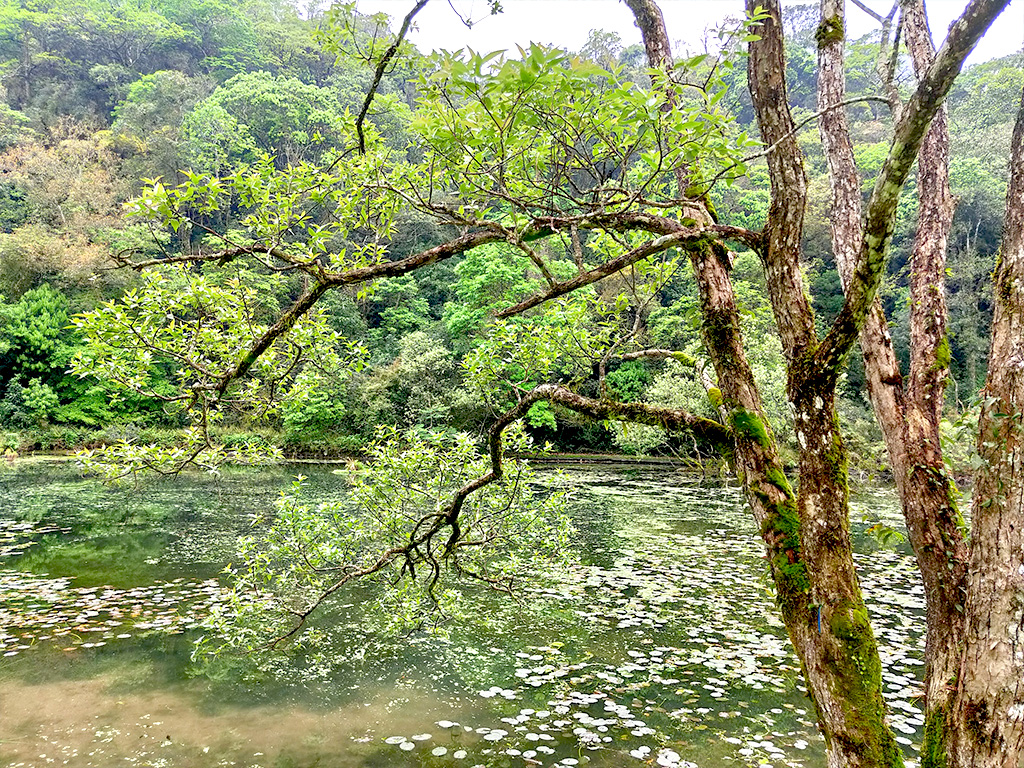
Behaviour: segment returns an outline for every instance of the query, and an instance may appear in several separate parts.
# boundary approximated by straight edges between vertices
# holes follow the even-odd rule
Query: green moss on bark
[[[815,38],[819,48],[823,48],[832,43],[844,40],[844,29],[842,19],[833,16],[823,20],[817,29],[815,34]]]
[[[737,408],[732,411],[731,417],[733,427],[736,433],[765,448],[769,447],[770,443],[767,430],[762,419],[755,414],[743,408]]]
[[[723,396],[720,389],[716,387],[710,387],[707,392],[707,397],[710,403],[716,410],[722,407],[723,403]]]
[[[789,615],[797,615],[806,609],[811,583],[806,567],[801,556],[801,526],[796,507],[796,500],[787,479],[780,469],[770,468],[767,474],[767,481],[783,494],[782,501],[772,501],[778,495],[755,490],[769,511],[762,525],[762,536],[770,548],[772,567],[776,589],[776,599],[781,609]]]
[[[862,605],[847,605],[836,606],[829,616],[829,629],[843,647],[832,661],[834,674],[842,693],[837,697],[843,704],[845,716],[857,731],[865,735],[865,743],[845,746],[862,753],[866,763],[891,768],[904,768],[903,757],[884,719],[885,705],[881,695],[881,666],[866,607]]]
[[[951,354],[949,342],[947,337],[943,337],[936,348],[935,355],[935,360],[933,366],[933,370],[939,371],[944,370],[949,368],[951,360]]]
[[[925,723],[922,747],[920,752],[921,768],[947,768],[948,762],[948,756],[945,743],[945,711],[935,710],[928,714]]]

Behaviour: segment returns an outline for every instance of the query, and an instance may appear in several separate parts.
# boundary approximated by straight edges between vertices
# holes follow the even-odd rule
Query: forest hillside
[[[132,200],[155,182],[169,188],[189,179],[225,177],[261,163],[296,169],[328,159],[345,141],[373,79],[370,50],[387,36],[378,18],[360,17],[350,24],[351,46],[339,45],[332,14],[309,14],[278,0],[156,0],[147,4],[53,0],[31,4],[6,2],[0,13],[0,450],[28,452],[127,442],[174,443],[186,419],[160,401],[68,372],[85,343],[75,318],[136,291],[144,277],[115,266],[115,255],[156,260],[203,248],[204,239],[240,229],[253,207],[241,198],[191,218],[201,226],[162,230],[132,214]],[[281,392],[272,410],[237,405],[214,429],[224,445],[274,444],[293,456],[338,456],[358,453],[383,425],[482,432],[494,417],[486,402],[466,381],[466,358],[486,350],[488,318],[531,293],[545,276],[505,244],[490,244],[402,277],[333,292],[322,301],[324,322],[345,344],[358,345],[361,363],[343,376],[310,374]],[[1013,110],[1024,81],[1024,53],[971,66],[958,80],[948,101],[952,147],[951,185],[958,202],[948,252],[949,353],[948,432],[952,439],[964,428],[984,376],[991,315],[991,275],[999,248]],[[666,404],[715,418],[703,367],[695,286],[687,268],[680,264],[655,280],[632,269],[595,288],[628,296],[613,316],[592,310],[578,325],[590,339],[623,322],[650,347],[675,351],[673,356],[610,360],[600,371],[587,354],[587,338],[563,343],[580,353],[559,372],[594,396],[603,388],[620,401]],[[563,451],[669,455],[685,460],[702,459],[702,446],[654,427],[609,425],[539,401],[526,416],[533,438]],[[782,442],[794,445],[785,393],[784,363],[757,257],[743,251],[733,254],[733,276],[755,374]],[[830,242],[826,169],[813,119],[798,135],[810,176],[810,208],[804,233],[805,273],[821,328],[827,327],[843,302]],[[398,156],[416,160],[422,84],[438,60],[408,50],[386,71],[368,115],[369,129]],[[883,297],[897,354],[906,359],[908,344],[908,259],[918,212],[914,178],[903,193]],[[869,474],[885,467],[884,449],[866,397],[862,362],[854,354],[841,385],[841,409],[854,466]],[[767,167],[754,158],[746,174],[714,189],[711,200],[720,223],[757,230],[763,226],[769,202]],[[791,7],[787,32],[790,93],[798,121],[815,114],[815,13]],[[892,122],[884,103],[869,98],[848,107],[859,170],[870,180],[886,158]],[[643,49],[623,46],[614,30],[595,30],[578,56],[633,82],[646,83]],[[242,282],[269,308],[287,306],[302,292],[302,277],[279,280],[226,264],[208,266],[203,279]],[[848,92],[866,98],[879,94],[877,34],[848,44]],[[439,240],[438,223],[411,212],[396,219],[384,258],[398,260]],[[740,129],[756,135],[743,66],[728,72],[724,105]],[[573,234],[562,254],[544,254],[568,270],[603,259],[601,239]],[[899,59],[896,86],[912,82],[909,60]],[[178,372],[169,360],[161,371],[169,390]]]

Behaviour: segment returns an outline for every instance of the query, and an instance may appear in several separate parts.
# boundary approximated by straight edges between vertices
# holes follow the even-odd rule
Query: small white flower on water
[[[448,720],[447,720],[443,720],[436,723],[439,727],[447,729],[455,727],[459,724]]]
[[[431,738],[431,734],[427,733],[417,734],[412,736],[413,741],[422,741],[427,740]]]
[[[405,751],[409,751],[415,748],[415,744],[410,741],[403,741],[400,745],[400,749]]]
[[[402,736],[391,736],[384,740],[386,744],[394,745],[395,744],[400,744],[407,741],[406,737]]]
[[[452,757],[455,759],[462,759],[466,758],[468,753],[464,750],[458,750],[453,753]]]
[[[437,756],[443,756],[447,754],[447,748],[438,746],[434,748],[431,752],[432,755]]]
[[[642,746],[635,749],[631,750],[629,754],[634,757],[638,759],[645,759],[650,752],[651,752],[651,748],[647,746]]]

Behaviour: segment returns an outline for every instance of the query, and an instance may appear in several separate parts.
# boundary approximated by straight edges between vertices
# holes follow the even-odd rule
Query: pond
[[[328,668],[282,658],[260,677],[230,672],[199,674],[191,655],[203,615],[225,598],[220,576],[252,511],[268,509],[301,469],[293,466],[146,482],[138,487],[110,489],[77,474],[73,464],[25,462],[0,472],[0,765],[235,767],[262,768],[409,766],[815,766],[823,764],[823,749],[784,629],[775,614],[765,560],[738,487],[665,470],[591,470],[547,475],[552,482],[572,488],[579,561],[558,584],[510,597],[473,596],[476,619],[433,633],[384,642],[363,633],[356,619],[335,629],[340,658]],[[863,515],[898,525],[898,509],[890,491],[875,488],[857,496],[854,513],[861,578],[882,648],[886,693],[898,739],[913,766],[923,722],[917,701],[923,664],[923,592],[907,548],[881,548],[864,533]],[[327,499],[344,494],[345,478],[327,468],[304,468],[307,495]]]

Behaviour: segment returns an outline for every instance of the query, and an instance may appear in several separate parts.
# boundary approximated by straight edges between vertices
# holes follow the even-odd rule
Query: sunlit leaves
[[[612,318],[596,316],[593,298],[575,294],[572,298],[555,303],[544,315],[498,321],[489,327],[488,336],[463,361],[467,382],[493,404],[502,404],[512,391],[531,389],[540,383],[551,382],[571,383],[586,379],[591,375],[594,361],[601,358],[617,337],[617,325]]]
[[[360,346],[346,341],[326,325],[321,311],[313,310],[296,322],[289,335],[275,340],[242,377],[233,380],[235,370],[279,314],[278,297],[287,278],[277,275],[260,275],[239,267],[199,274],[184,267],[164,273],[147,272],[141,287],[74,320],[85,340],[72,364],[72,371],[81,376],[92,375],[112,383],[117,388],[164,401],[174,410],[188,416],[206,434],[211,423],[219,419],[224,408],[235,407],[260,417],[275,408],[282,394],[297,386],[308,386],[321,376],[336,378],[361,365],[363,352]],[[129,448],[107,449],[108,460],[127,461],[129,467],[152,465],[164,468],[176,460],[204,454],[202,463],[212,465],[218,449],[195,433],[179,453],[160,452],[128,461]]]
[[[395,218],[402,206],[402,197],[381,181],[387,161],[383,154],[333,159],[330,166],[302,163],[281,172],[267,155],[233,173],[221,177],[186,172],[187,182],[170,188],[155,179],[128,207],[129,215],[177,232],[186,226],[205,234],[204,251],[254,249],[248,258],[273,269],[301,268],[319,274],[319,267],[352,268],[382,262],[395,227]],[[202,223],[231,209],[240,210],[239,229],[222,232]]]
[[[521,213],[560,213],[626,205],[673,196],[671,171],[678,166],[688,167],[693,178],[710,179],[727,167],[741,174],[740,152],[754,143],[732,127],[732,118],[719,106],[725,83],[710,77],[670,98],[665,88],[644,89],[612,72],[558,50],[532,45],[513,60],[496,53],[461,52],[437,56],[433,73],[424,76],[421,87],[424,94],[414,125],[425,143],[436,178],[462,200],[485,201],[500,199]],[[656,82],[667,74],[651,71]]]
[[[152,444],[139,445],[128,442],[117,443],[97,449],[85,451],[78,455],[78,462],[83,469],[112,483],[142,475],[159,474],[170,475],[178,473],[185,467],[198,468],[215,475],[224,464],[259,466],[274,463],[282,458],[280,451],[261,442],[235,444],[229,448],[221,444],[212,442],[208,433],[197,427],[186,430],[177,444],[170,446]]]

